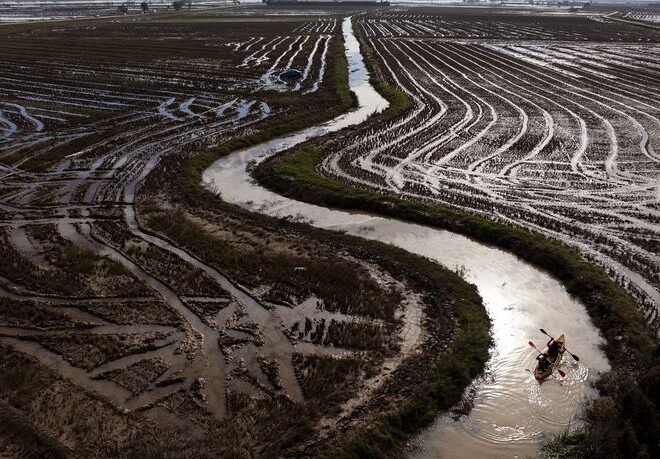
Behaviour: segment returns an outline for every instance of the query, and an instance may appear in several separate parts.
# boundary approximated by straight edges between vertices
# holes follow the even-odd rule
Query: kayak
[[[560,352],[554,360],[546,370],[542,372],[539,368],[539,364],[538,362],[534,370],[534,375],[537,380],[544,380],[552,374],[555,369],[560,363],[562,359],[563,355],[565,351],[565,338],[563,334],[555,340],[557,342],[561,344]],[[543,355],[547,355],[548,350],[547,347],[543,354]]]

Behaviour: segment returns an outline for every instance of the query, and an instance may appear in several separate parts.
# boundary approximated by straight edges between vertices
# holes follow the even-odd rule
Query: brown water
[[[203,173],[203,185],[221,195],[224,200],[271,216],[303,218],[313,226],[340,231],[365,238],[389,243],[432,259],[449,268],[463,270],[467,280],[477,286],[493,323],[494,344],[485,376],[474,382],[465,395],[475,402],[471,414],[454,419],[449,415],[441,415],[430,428],[420,434],[410,445],[408,454],[413,457],[522,457],[536,455],[539,442],[547,435],[575,424],[585,402],[596,396],[591,384],[601,371],[609,369],[608,361],[598,347],[603,341],[589,319],[583,306],[569,295],[561,284],[550,276],[508,253],[449,232],[390,219],[329,209],[284,198],[261,187],[253,181],[246,170],[249,165],[308,139],[364,121],[369,115],[386,107],[388,103],[370,86],[358,44],[353,35],[350,20],[345,19],[343,26],[350,72],[350,84],[360,103],[359,109],[325,124],[237,152],[214,163]],[[532,339],[541,348],[545,338],[539,331],[540,326],[556,334],[566,333],[568,348],[582,359],[578,365],[568,355],[561,367],[567,375],[560,380],[554,377],[540,385],[527,370],[533,368],[535,353],[526,343]]]

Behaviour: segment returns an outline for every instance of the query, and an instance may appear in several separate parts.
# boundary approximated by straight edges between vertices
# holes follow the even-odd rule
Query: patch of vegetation
[[[112,381],[125,388],[137,396],[149,387],[151,383],[161,376],[170,366],[162,359],[156,358],[154,359],[146,359],[132,364],[127,367],[106,372],[101,374],[96,378]]]
[[[55,266],[64,271],[74,273],[88,273],[95,269],[96,255],[90,251],[72,244],[64,244],[58,256],[51,260]],[[107,264],[115,264],[116,262],[109,261],[111,262]]]
[[[655,357],[645,363],[650,366],[632,374],[618,368],[604,375],[596,384],[601,396],[585,412],[585,430],[582,446],[585,457],[636,458],[647,458],[660,457],[660,356],[657,351]]]
[[[126,413],[107,401],[62,378],[32,357],[20,353],[0,342],[0,434],[7,432],[25,446],[24,457],[47,458],[91,457],[108,450],[107,456],[116,457],[111,452],[115,447],[124,445],[129,439],[136,438],[155,444],[164,439],[174,438],[175,431],[167,426],[169,431],[152,421],[147,422],[138,414]]]
[[[3,298],[0,302],[0,324],[22,327],[33,327],[48,328],[74,325],[67,316],[58,311],[54,308],[45,306],[29,301],[20,301],[7,298]]]
[[[200,269],[188,265],[185,269],[181,269],[180,260],[177,256],[161,248],[145,243],[140,239],[134,236],[116,222],[99,222],[93,229],[95,237],[98,237],[108,244],[113,245],[134,262],[150,273],[162,280],[176,292],[183,295],[214,296],[224,293],[221,287],[206,273]],[[117,263],[122,269],[123,266]]]
[[[356,263],[344,260],[339,262],[335,256],[327,253],[316,255],[308,254],[300,255],[278,250],[274,247],[264,250],[255,247],[220,239],[211,235],[185,215],[180,209],[173,213],[150,213],[145,222],[149,228],[176,241],[192,253],[203,256],[205,260],[219,270],[230,274],[232,278],[247,286],[273,285],[283,291],[296,295],[300,300],[313,296],[323,298],[325,310],[335,311],[392,320],[398,304],[398,295],[385,295],[380,285],[374,280]]]
[[[28,407],[43,388],[53,383],[56,379],[53,373],[36,363],[33,359],[15,352],[7,346],[0,344],[0,437],[7,436],[17,444],[21,446],[21,454],[31,457],[45,457],[57,459],[71,457],[70,451],[66,451],[56,440],[48,436],[34,425],[22,410]]]
[[[341,348],[364,350],[373,349],[381,349],[384,343],[383,334],[383,328],[379,325],[366,323],[352,322],[339,322],[331,319],[324,341],[325,346],[330,345]]]
[[[171,326],[179,326],[182,322],[177,313],[167,306],[161,301],[139,301],[141,302],[127,300],[119,302],[90,302],[76,306],[103,319],[116,324],[123,325],[148,324]]]
[[[31,358],[15,352],[10,348],[0,343],[0,390],[1,398],[6,400],[12,405],[18,408],[25,408],[34,398],[42,386],[52,383],[56,378],[52,373],[37,363]]]
[[[405,114],[413,107],[412,100],[407,96],[405,92],[387,85],[382,84],[373,78],[370,83],[390,104],[386,110],[374,117],[374,119],[380,122],[396,119]]]
[[[165,338],[166,334],[159,332],[150,332],[139,335],[105,335],[78,333],[62,333],[35,337],[36,341],[43,346],[61,355],[73,365],[88,370],[95,368],[102,364],[125,356],[157,349],[156,342]]]
[[[34,152],[35,154],[29,156],[27,160],[22,164],[25,170],[36,172],[43,172],[59,162],[68,154],[72,151],[79,151],[103,141],[112,134],[116,135],[122,133],[122,128],[119,128],[111,133],[105,130],[97,132],[86,134],[76,138],[58,142],[54,139],[48,142],[39,144]],[[26,157],[26,150],[21,151],[7,157],[7,161],[17,161]],[[108,116],[105,112],[97,118],[101,119]]]
[[[185,301],[186,306],[208,325],[214,328],[215,324],[215,319],[219,311],[227,307],[231,300],[228,298],[226,302],[216,301],[203,301],[191,300]]]
[[[317,355],[303,356],[299,354],[294,354],[293,360],[304,396],[306,400],[319,402],[325,406],[329,405],[338,406],[352,397],[358,388],[356,384],[364,370],[364,361],[360,359],[344,358],[338,358]]]
[[[583,429],[576,429],[571,431],[567,430],[555,435],[543,444],[540,451],[540,456],[546,458],[576,458],[585,457],[584,444],[585,433]]]
[[[62,238],[56,232],[44,231],[38,234],[47,234],[48,239],[41,242],[49,267],[38,266],[25,259],[12,245],[5,232],[0,232],[0,258],[4,259],[0,266],[0,275],[17,283],[41,293],[74,297],[89,297],[109,295],[109,294],[131,296],[149,295],[150,291],[146,285],[137,279],[120,264],[106,257],[101,257]]]
[[[311,437],[313,433],[312,427],[314,424],[313,413],[308,406],[294,403],[284,396],[276,396],[272,398],[256,400],[245,400],[241,409],[237,411],[233,417],[212,424],[202,444],[208,457],[285,457],[287,452],[293,447],[300,444]]]

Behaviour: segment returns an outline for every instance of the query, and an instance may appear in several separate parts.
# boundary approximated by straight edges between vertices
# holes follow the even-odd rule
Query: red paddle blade
[[[531,341],[528,342],[528,343],[531,347],[536,348],[535,344]]]
[[[562,370],[558,369],[557,368],[557,372],[563,377],[565,377],[566,376],[564,372]]]

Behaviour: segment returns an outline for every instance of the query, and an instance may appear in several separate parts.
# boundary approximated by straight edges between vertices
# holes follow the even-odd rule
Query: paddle
[[[567,349],[564,346],[564,350],[570,354],[574,359],[575,361],[579,361],[580,360],[578,356],[572,353]],[[548,336],[553,340],[555,339],[543,329],[540,329],[540,331],[544,334]]]
[[[538,349],[532,341],[530,341],[527,343],[539,353],[539,355],[544,355]],[[565,377],[566,376],[564,372],[558,368],[555,368],[559,374],[563,377]]]

